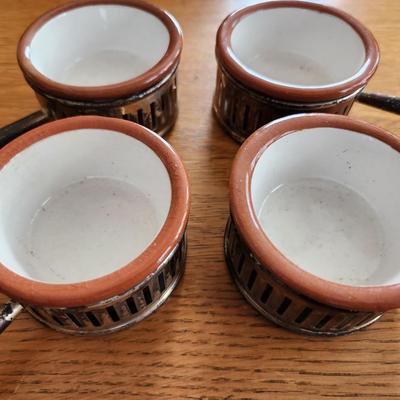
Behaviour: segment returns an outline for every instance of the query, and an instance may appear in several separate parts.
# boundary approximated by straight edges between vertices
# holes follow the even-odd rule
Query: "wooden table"
[[[180,115],[174,130],[167,138],[184,160],[190,176],[193,201],[189,232],[189,250],[186,274],[170,300],[148,319],[131,328],[116,334],[97,338],[65,336],[44,327],[24,313],[2,336],[0,342],[0,399],[165,399],[287,399],[346,398],[359,397],[365,399],[400,398],[400,311],[389,312],[377,323],[365,331],[348,336],[332,339],[300,336],[277,327],[260,316],[240,295],[228,275],[223,256],[223,232],[228,212],[227,187],[231,161],[239,146],[225,135],[212,116],[211,106],[216,66],[213,53],[215,33],[220,22],[229,12],[251,2],[243,0],[157,0],[157,4],[169,10],[181,23],[185,38],[183,58],[181,63],[179,89]],[[15,50],[18,38],[32,19],[60,1],[48,0],[0,0],[0,124],[4,125],[37,109],[37,103],[31,90],[24,81],[16,63]],[[371,29],[380,43],[382,63],[367,89],[400,95],[400,48],[399,44],[400,0],[337,0],[329,2],[351,13]],[[356,104],[350,114],[400,134],[400,117]]]

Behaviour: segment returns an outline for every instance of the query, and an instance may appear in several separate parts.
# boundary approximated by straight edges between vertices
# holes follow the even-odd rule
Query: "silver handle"
[[[22,305],[16,302],[11,301],[6,304],[0,306],[0,334],[6,329],[17,316],[23,309]]]

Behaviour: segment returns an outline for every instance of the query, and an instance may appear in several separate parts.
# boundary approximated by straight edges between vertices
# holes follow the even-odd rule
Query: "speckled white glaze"
[[[400,282],[400,270],[398,263],[400,252],[397,240],[400,234],[400,221],[397,217],[397,209],[400,202],[400,188],[396,184],[400,171],[400,156],[391,147],[367,135],[336,128],[313,128],[289,134],[276,141],[265,150],[255,167],[251,185],[252,203],[261,225],[267,236],[280,252],[304,270],[330,281],[358,286],[394,284]]]
[[[100,277],[119,269],[142,253],[155,238],[166,220],[171,205],[171,184],[167,170],[155,152],[141,142],[127,135],[113,131],[97,129],[83,129],[58,134],[37,142],[16,155],[0,172],[0,262],[19,275],[38,281],[50,283],[73,283]]]
[[[71,9],[51,19],[40,28],[33,37],[29,47],[25,48],[25,55],[29,58],[36,69],[48,78],[62,84],[81,86],[98,86],[119,83],[136,77],[153,67],[165,54],[168,48],[170,37],[167,29],[163,22],[154,15],[141,9],[122,5],[98,4]]]
[[[284,7],[279,7],[262,10],[258,10],[242,18],[234,27],[231,36],[231,44],[234,57],[246,68],[250,69],[256,76],[272,82],[295,87],[325,87],[346,81],[358,74],[365,60],[365,47],[359,34],[345,21],[333,15],[306,8]]]

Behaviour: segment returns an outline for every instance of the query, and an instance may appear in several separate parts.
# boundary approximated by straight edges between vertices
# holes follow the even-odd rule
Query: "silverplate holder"
[[[63,333],[78,335],[98,335],[112,333],[128,327],[144,319],[161,306],[173,292],[183,274],[185,265],[187,246],[186,233],[180,242],[158,269],[133,288],[122,294],[92,305],[73,308],[56,308],[25,305],[24,307],[33,317],[49,327]],[[0,333],[6,329],[16,315],[24,308],[16,302],[9,302],[0,312]]]
[[[39,89],[34,87],[33,83],[28,83],[33,87],[42,109],[0,129],[0,148],[12,140],[24,133],[44,123],[54,120],[79,115],[97,115],[120,118],[135,122],[152,130],[162,136],[172,128],[177,118],[178,111],[177,98],[177,68],[174,72],[157,84],[143,92],[135,94],[127,98],[98,102],[78,101],[59,98],[43,92]]]
[[[341,309],[317,302],[296,292],[280,280],[265,266],[261,265],[247,247],[236,228],[231,216],[227,223],[225,234],[224,248],[227,265],[233,279],[240,291],[249,303],[266,318],[283,327],[298,333],[316,335],[337,336],[347,334],[365,328],[379,319],[383,313]]]

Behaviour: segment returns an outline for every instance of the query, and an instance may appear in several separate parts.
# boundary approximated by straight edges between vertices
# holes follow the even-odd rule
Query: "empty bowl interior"
[[[368,135],[337,128],[309,128],[288,134],[267,147],[256,164],[251,181],[251,199],[255,213],[262,228],[271,242],[283,255],[301,268],[321,278],[335,282],[357,286],[386,285],[400,283],[400,248],[397,243],[400,232],[400,220],[398,216],[398,206],[400,202],[400,187],[397,182],[400,171],[400,154],[388,145]]]
[[[95,129],[82,129],[57,134],[35,143],[13,157],[0,171],[0,262],[9,269],[22,276],[33,280],[50,283],[75,283],[103,276],[119,269],[137,257],[153,242],[166,220],[171,205],[171,185],[168,171],[156,153],[145,144],[127,135],[109,130]]]
[[[333,85],[347,80],[355,76],[364,63],[366,55],[364,44],[360,36],[351,25],[334,15],[300,7],[278,7],[274,8],[261,9],[242,17],[234,27],[231,36],[231,46],[235,57],[244,67],[250,69],[252,73],[266,80],[285,85],[304,87],[316,87]]]
[[[29,46],[25,50],[26,55],[37,70],[48,78],[62,84],[81,86],[98,86],[119,83],[139,76],[157,64],[165,54],[168,48],[170,39],[169,33],[163,22],[154,15],[141,9],[122,5],[112,5],[101,4],[75,8],[57,15],[46,22],[34,35]]]

